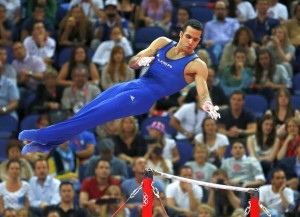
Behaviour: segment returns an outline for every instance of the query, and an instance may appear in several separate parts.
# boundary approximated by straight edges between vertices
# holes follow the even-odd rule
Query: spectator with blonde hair
[[[215,212],[214,208],[213,208],[210,206],[206,204],[200,204],[202,205],[198,206],[197,210],[198,216],[196,217],[215,217]]]

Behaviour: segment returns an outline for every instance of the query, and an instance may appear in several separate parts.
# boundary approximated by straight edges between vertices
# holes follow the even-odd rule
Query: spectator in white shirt
[[[236,12],[236,16],[240,23],[244,23],[246,21],[250,19],[254,19],[256,16],[256,15],[255,11],[252,5],[249,1],[238,0],[234,0],[236,6],[235,10],[236,8],[235,14]]]
[[[270,0],[270,8],[269,6],[267,13],[269,18],[270,17],[275,19],[279,19],[280,21],[284,21],[288,19],[288,10],[286,6],[281,3],[278,2],[278,0]]]
[[[50,64],[52,63],[52,59],[50,59],[54,56],[56,45],[56,43],[54,39],[50,37],[46,31],[44,24],[42,21],[36,21],[33,25],[32,35],[26,37],[23,43],[29,55],[34,55],[42,58],[46,64]]]

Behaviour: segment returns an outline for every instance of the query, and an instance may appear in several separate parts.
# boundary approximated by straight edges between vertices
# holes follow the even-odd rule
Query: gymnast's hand
[[[218,106],[214,106],[210,101],[206,101],[203,105],[203,107],[202,107],[205,112],[207,112],[212,119],[217,120],[219,117],[220,119],[220,115],[217,111],[219,110],[219,107]]]
[[[142,67],[145,66],[149,66],[152,61],[153,61],[155,57],[139,57],[136,62],[138,66]]]

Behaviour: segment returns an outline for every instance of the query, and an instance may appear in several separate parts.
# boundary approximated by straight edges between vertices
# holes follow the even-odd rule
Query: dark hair
[[[77,50],[81,48],[82,49],[84,50],[86,56],[85,59],[82,64],[87,65],[85,66],[89,67],[91,62],[89,58],[87,48],[85,46],[79,45],[75,47],[74,47],[71,53],[70,58],[68,62],[69,62],[68,75],[71,75],[73,66],[75,66],[77,63],[75,59],[76,53]]]
[[[298,0],[298,3],[294,6],[294,10],[293,13],[294,11],[293,15],[296,15],[298,8],[299,6],[300,8],[300,2]]]
[[[262,150],[266,150],[273,146],[274,142],[276,138],[276,132],[275,121],[272,115],[267,114],[258,119],[256,135],[255,134],[256,138],[257,144]],[[262,126],[265,121],[267,121],[268,120],[272,120],[273,122],[273,126],[272,130],[268,136],[267,137],[266,141],[264,143],[264,135],[262,130]]]
[[[228,178],[228,175],[226,170],[222,169],[218,169],[213,172],[212,176],[221,175],[222,175],[226,178]]]
[[[252,45],[253,39],[253,35],[252,31],[248,28],[243,26],[244,27],[240,27],[239,30],[238,28],[234,35],[232,42],[233,45],[238,46],[238,42],[240,34],[244,31],[248,34],[249,40],[248,44],[246,45],[250,46]]]
[[[246,147],[244,142],[240,140],[235,140],[231,145],[231,151],[233,148],[234,144],[239,143],[237,144],[242,144],[243,147],[246,152]]]
[[[242,98],[245,99],[245,92],[241,90],[237,90],[233,91],[230,97],[231,99],[233,95],[242,95]]]
[[[203,119],[201,126],[202,124],[202,130],[203,138],[203,142],[206,143],[207,141],[206,142],[207,138],[207,135],[204,129],[204,126],[207,120],[213,120],[216,124],[216,121],[212,119],[212,118],[208,116],[209,117],[205,117],[204,120]]]
[[[180,6],[177,10],[178,13],[179,10],[183,10],[187,12],[189,16],[189,19],[192,15],[190,8],[184,6]]]
[[[262,67],[260,63],[259,58],[261,55],[268,54],[270,61],[270,63],[267,74],[268,79],[272,81],[276,70],[276,66],[273,55],[272,55],[271,51],[265,48],[260,48],[257,54],[257,57],[255,65],[255,82],[258,83],[259,83],[263,75],[263,73],[264,69]]]
[[[47,168],[48,166],[49,168],[47,159],[43,158],[38,158],[40,159],[35,160],[33,164],[33,168],[35,169],[37,163],[40,162],[46,162]]]
[[[6,149],[6,154],[8,155],[9,150],[12,148],[18,148],[20,152],[21,152],[21,151],[23,147],[23,145],[21,141],[16,139],[10,139],[7,144]]]
[[[45,12],[45,6],[38,4],[36,4],[33,9],[34,12],[36,9],[43,9]]]
[[[19,164],[20,170],[21,168],[21,162],[18,160],[9,160],[6,166],[6,170],[8,170],[11,164],[15,163]]]
[[[40,23],[43,24],[44,28],[45,26],[45,25],[43,21],[39,20],[35,20],[32,25],[32,30],[33,30],[35,25]]]
[[[280,168],[276,168],[272,170],[270,174],[270,177],[273,178],[275,173],[282,172],[285,174],[284,170]]]
[[[238,53],[244,53],[247,57],[247,49],[243,47],[239,46],[238,46],[234,52],[234,56]]]
[[[79,63],[78,62],[75,66],[71,67],[71,77],[73,78],[78,70],[84,70],[86,73],[86,77],[89,78],[89,69],[86,65]]]
[[[110,161],[102,158],[101,158],[99,159],[98,159],[95,165],[95,170],[97,168],[99,163],[101,162],[105,162],[109,164],[111,167],[111,165]]]
[[[294,116],[294,109],[291,99],[291,94],[289,90],[287,88],[283,87],[283,88],[278,89],[276,93],[275,100],[275,113],[278,114],[279,110],[279,97],[280,93],[284,93],[289,99],[289,102],[288,102],[286,115],[284,119],[284,120],[288,120],[287,119]]]
[[[187,169],[191,169],[189,170],[193,171],[192,167],[191,167],[187,165],[184,165],[180,167],[179,170],[179,174],[181,174],[182,170]]]
[[[187,20],[183,25],[182,28],[182,32],[185,32],[188,26],[189,26],[197,30],[202,31],[203,31],[203,25],[198,20],[192,19]]]
[[[38,124],[39,123],[44,119],[47,119],[50,123],[50,119],[48,114],[42,114],[38,116],[36,123]]]
[[[6,10],[4,11],[7,11],[6,6],[4,4],[0,4],[0,9],[2,6],[2,8]]]
[[[66,185],[70,185],[74,191],[74,187],[72,182],[68,181],[62,181],[59,186],[59,189],[60,191],[62,187]]]

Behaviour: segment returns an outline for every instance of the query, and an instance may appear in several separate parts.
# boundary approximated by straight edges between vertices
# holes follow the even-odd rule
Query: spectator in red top
[[[95,177],[84,179],[81,187],[79,199],[80,206],[86,208],[90,214],[91,215],[99,215],[99,208],[96,204],[96,199],[99,199],[105,195],[105,193],[109,186],[114,185],[120,186],[120,184],[121,184],[119,179],[113,178],[110,175],[110,162],[106,160],[102,159],[99,159],[96,165],[95,172]]]

